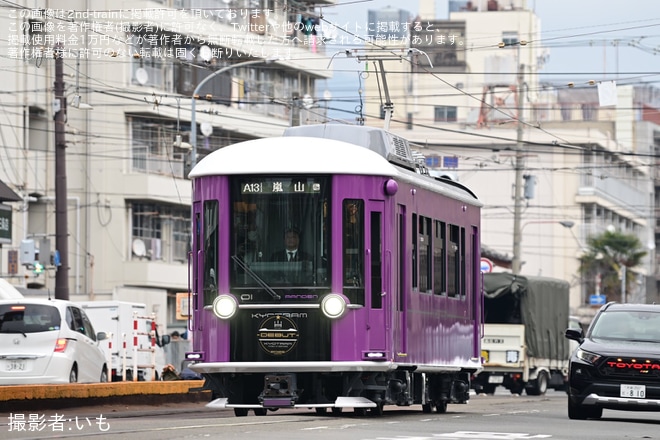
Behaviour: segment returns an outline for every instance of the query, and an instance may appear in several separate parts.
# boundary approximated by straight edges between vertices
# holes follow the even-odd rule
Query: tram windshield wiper
[[[277,300],[281,299],[280,295],[279,295],[262,279],[237,255],[232,255],[232,260],[243,270],[264,289],[275,299]]]

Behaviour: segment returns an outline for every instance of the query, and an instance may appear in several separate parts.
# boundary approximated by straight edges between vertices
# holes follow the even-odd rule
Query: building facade
[[[290,124],[311,118],[300,102],[323,93],[325,81],[329,76],[323,38],[318,30],[314,10],[333,1],[297,3],[290,8],[282,2],[237,0],[83,1],[58,2],[38,0],[26,7],[4,8],[0,13],[0,21],[9,34],[3,46],[1,77],[4,85],[2,135],[0,179],[22,198],[11,204],[13,227],[11,242],[2,245],[1,275],[28,295],[55,296],[57,272],[67,266],[68,295],[71,300],[108,299],[143,302],[170,328],[185,328],[185,320],[176,309],[176,293],[188,292],[189,264],[191,182],[186,176],[193,165],[215,149],[241,140],[280,135]],[[56,182],[63,177],[55,162],[65,157],[65,192],[56,191]],[[57,224],[66,222],[65,234],[57,234]],[[58,239],[66,241],[66,256],[59,247]],[[16,256],[23,262],[9,266]],[[193,113],[193,93],[198,94]]]

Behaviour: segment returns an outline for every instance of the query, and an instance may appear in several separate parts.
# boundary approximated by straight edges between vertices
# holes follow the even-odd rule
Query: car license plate
[[[495,384],[502,384],[503,382],[504,377],[502,376],[495,376],[491,375],[488,379],[488,383]]]
[[[6,362],[6,371],[24,371],[25,369],[26,364],[25,360],[9,360],[7,361]]]
[[[645,385],[636,385],[620,384],[620,397],[625,397],[640,398],[642,399],[646,397]]]

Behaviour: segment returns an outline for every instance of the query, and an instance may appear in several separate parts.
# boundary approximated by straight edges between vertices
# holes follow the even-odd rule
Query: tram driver
[[[313,273],[313,260],[312,256],[300,248],[300,231],[294,227],[286,228],[284,235],[284,248],[273,253],[271,257],[271,261],[286,263],[281,266],[284,277],[288,281],[301,282],[311,282]]]

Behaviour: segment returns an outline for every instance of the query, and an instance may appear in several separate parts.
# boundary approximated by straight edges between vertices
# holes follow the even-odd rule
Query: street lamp
[[[276,60],[274,59],[267,59],[252,60],[241,62],[224,67],[214,72],[202,80],[196,87],[193,92],[191,102],[191,130],[190,134],[191,156],[191,168],[195,166],[196,162],[197,148],[196,129],[196,98],[202,86],[215,77],[232,69],[246,66],[256,64],[270,63]]]
[[[524,223],[521,228],[521,233],[524,228],[530,224],[559,224],[564,227],[568,229],[570,229],[574,226],[575,222],[568,220],[532,220]]]

